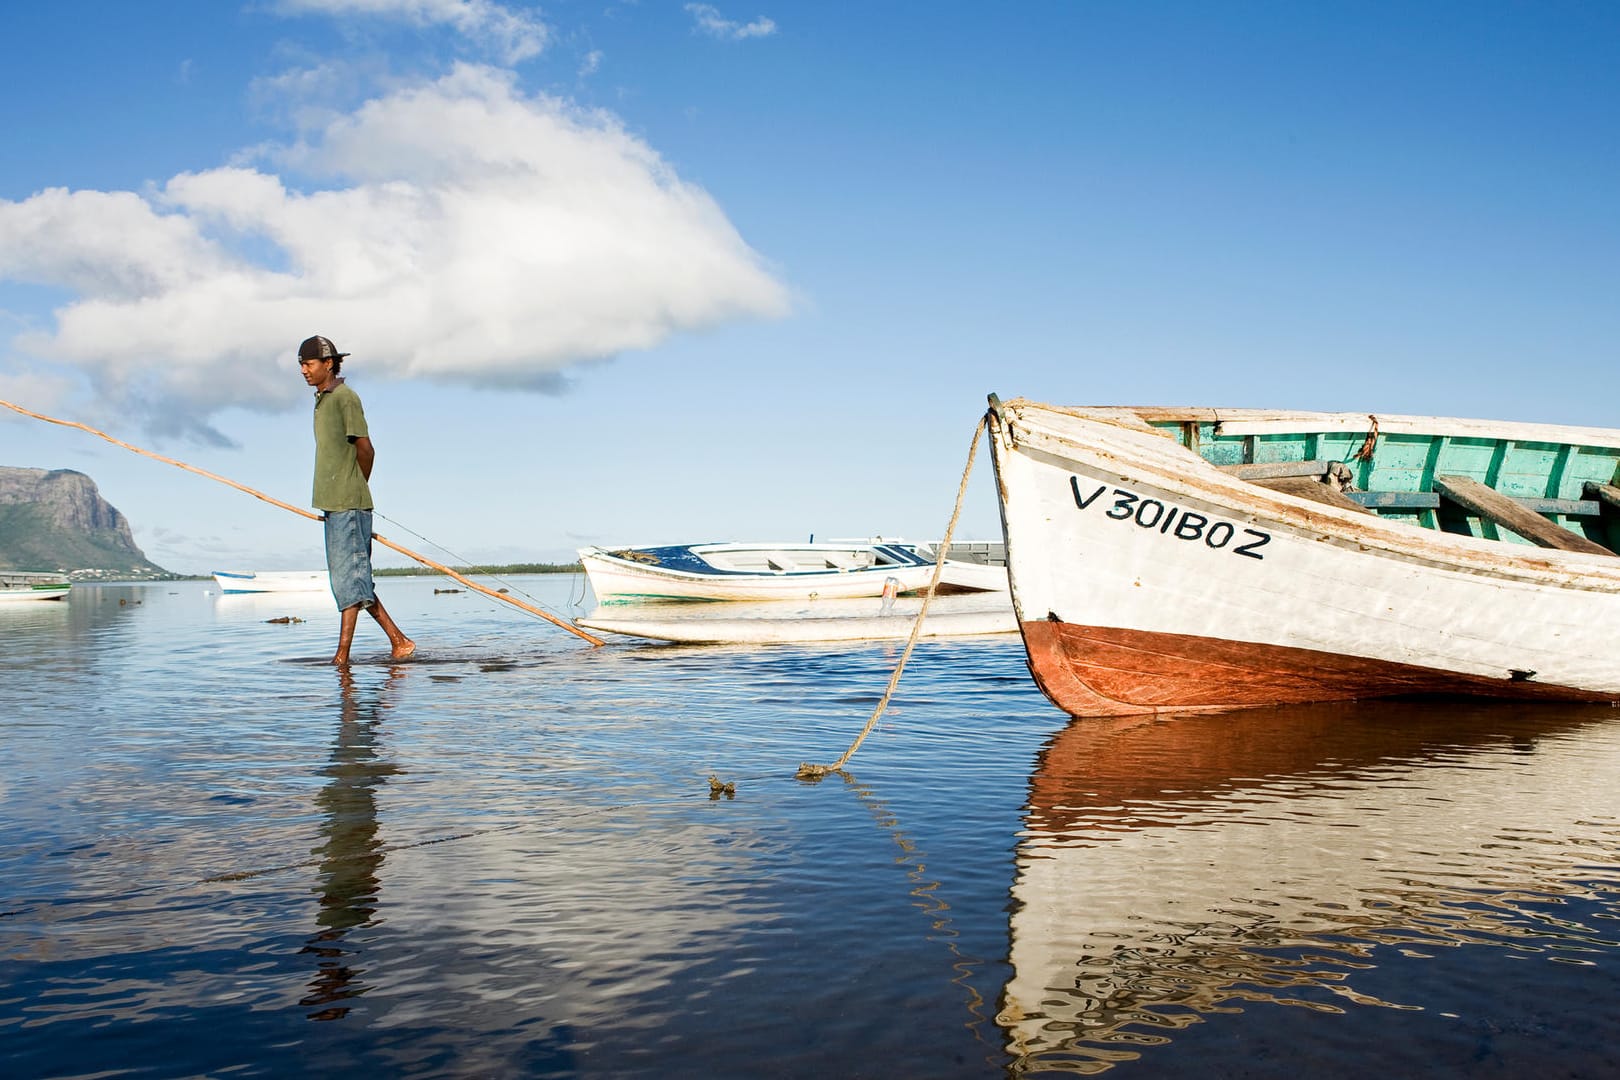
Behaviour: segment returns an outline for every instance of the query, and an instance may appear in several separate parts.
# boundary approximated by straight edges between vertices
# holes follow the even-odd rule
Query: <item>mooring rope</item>
[[[1371,460],[1376,444],[1379,433],[1379,426],[1377,416],[1369,413],[1370,429],[1362,445],[1347,461]]]
[[[882,696],[863,729],[843,755],[831,765],[801,763],[796,775],[801,780],[816,780],[832,772],[841,771],[874,727],[889,702],[918,639],[931,602],[935,594],[950,547],[952,536],[960,515],[980,438],[985,429],[986,421],[982,416],[976,427],[950,520],[937,550],[934,570],[906,645],[893,671]]]
[[[46,416],[0,398],[0,405],[18,413],[50,424],[79,429],[137,454],[151,458],[229,486],[276,506],[312,520],[321,521],[320,516],[300,507],[290,504],[250,487],[183,462],[130,444],[83,423]],[[470,580],[456,571],[375,533],[374,540],[426,566],[458,581],[475,591],[513,605],[540,617],[597,646],[605,645],[605,641],[539,608]]]

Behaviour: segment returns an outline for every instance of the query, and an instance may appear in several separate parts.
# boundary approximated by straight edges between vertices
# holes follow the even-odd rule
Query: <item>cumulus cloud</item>
[[[46,371],[21,371],[13,373],[0,373],[0,399],[25,405],[36,411],[50,412],[61,404],[72,400],[76,388],[71,380],[59,374]],[[37,423],[7,408],[0,408],[0,422]]]
[[[539,55],[549,40],[550,30],[538,17],[517,12],[489,0],[275,0],[274,9],[287,14],[314,14],[334,16],[367,16],[401,20],[416,26],[447,26],[470,40],[494,49],[503,63],[512,64]]]
[[[146,192],[45,190],[19,202],[0,201],[0,278],[67,289],[74,297],[55,311],[55,328],[19,334],[16,345],[36,357],[77,366],[107,401],[144,412],[150,428],[211,438],[206,417],[224,407],[279,408],[302,393],[286,362],[298,339],[316,332],[332,337],[372,376],[414,377],[483,385],[546,387],[569,365],[655,345],[674,333],[787,312],[787,291],[702,189],[681,180],[657,154],[609,115],[518,92],[509,72],[464,64],[437,80],[396,90],[332,119],[306,140],[265,153],[258,161],[179,175]]]
[[[710,36],[727,40],[741,40],[775,34],[776,24],[769,18],[759,17],[746,25],[727,19],[712,5],[704,3],[688,3],[683,8],[693,17],[697,30]]]

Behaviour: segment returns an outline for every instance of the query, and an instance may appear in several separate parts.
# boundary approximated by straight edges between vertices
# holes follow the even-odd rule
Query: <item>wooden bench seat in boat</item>
[[[1559,526],[1514,499],[1468,477],[1454,476],[1436,476],[1434,482],[1435,488],[1442,497],[1481,517],[1491,521],[1542,547],[1609,555],[1615,552]]]
[[[1466,476],[1436,476],[1434,492],[1345,492],[1327,481],[1338,462],[1308,460],[1302,461],[1224,465],[1221,470],[1262,487],[1333,506],[1375,513],[1379,510],[1434,510],[1446,502],[1510,531],[1539,546],[1564,550],[1613,555],[1611,550],[1553,522],[1541,515],[1588,517],[1607,515],[1620,516],[1620,486],[1590,482],[1584,484],[1584,500],[1508,496]]]
[[[1373,513],[1346,496],[1338,485],[1329,481],[1336,472],[1348,476],[1345,467],[1341,462],[1315,460],[1300,461],[1234,464],[1219,466],[1222,471],[1261,487],[1343,509]]]
[[[1255,482],[1287,478],[1305,477],[1319,479],[1327,475],[1337,466],[1343,466],[1341,462],[1321,460],[1229,464],[1218,466],[1222,471],[1241,479]]]
[[[1620,487],[1610,484],[1588,481],[1583,486],[1583,493],[1587,499],[1597,503],[1596,512],[1606,516],[1620,512]]]
[[[1261,487],[1343,509],[1370,514],[1376,513],[1358,503],[1334,486],[1308,476],[1287,476],[1250,481]]]

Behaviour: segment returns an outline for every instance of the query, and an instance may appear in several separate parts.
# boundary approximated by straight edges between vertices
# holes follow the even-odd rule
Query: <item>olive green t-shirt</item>
[[[312,504],[317,509],[331,511],[374,509],[368,484],[360,469],[352,439],[370,436],[359,395],[341,382],[330,391],[317,392],[314,407],[314,431],[316,446]]]

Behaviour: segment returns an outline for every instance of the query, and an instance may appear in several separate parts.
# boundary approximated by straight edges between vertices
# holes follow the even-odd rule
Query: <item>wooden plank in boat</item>
[[[1599,554],[1614,555],[1608,549],[1553,523],[1509,496],[1504,495],[1468,477],[1454,476],[1436,476],[1434,483],[1439,494],[1469,511],[1495,523],[1542,547]]]
[[[1595,501],[1599,509],[1602,522],[1607,532],[1607,538],[1613,538],[1620,523],[1620,488],[1613,484],[1596,481],[1586,481],[1583,486],[1583,493],[1587,498]]]
[[[1335,461],[1300,461],[1259,463],[1243,463],[1217,466],[1223,471],[1240,479],[1254,481],[1300,477],[1321,477],[1331,469]]]
[[[1620,488],[1614,485],[1592,481],[1587,481],[1583,487],[1583,493],[1587,498],[1599,502],[1602,513],[1620,512]]]
[[[1600,510],[1600,504],[1595,500],[1571,500],[1547,498],[1512,497],[1515,503],[1537,514],[1556,514],[1576,516],[1596,516]]]
[[[1365,508],[1405,510],[1415,510],[1434,509],[1439,506],[1440,497],[1432,492],[1416,492],[1371,491],[1345,493],[1347,498]]]
[[[1353,510],[1359,513],[1373,513],[1331,485],[1305,476],[1286,476],[1253,481],[1257,486],[1343,509]]]
[[[1418,510],[1439,508],[1440,496],[1432,492],[1355,491],[1345,493],[1346,497],[1363,507],[1378,509]],[[1573,500],[1542,498],[1509,497],[1514,503],[1535,514],[1558,514],[1574,516],[1597,516],[1601,506],[1596,499]]]

